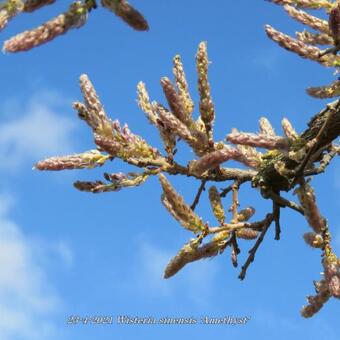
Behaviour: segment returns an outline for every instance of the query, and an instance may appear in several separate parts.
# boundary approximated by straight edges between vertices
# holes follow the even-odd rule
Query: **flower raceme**
[[[79,28],[86,24],[89,14],[92,10],[97,8],[97,0],[83,0],[81,1],[75,1],[70,4],[68,10],[43,24],[31,30],[25,31],[17,35],[6,41],[3,46],[3,51],[13,53],[22,51],[26,51],[46,43],[61,35],[62,35],[75,28]],[[56,0],[8,0],[0,5],[0,31],[6,27],[9,22],[16,16],[22,13],[32,13],[47,5],[52,5]],[[102,7],[114,13],[130,26],[136,30],[141,31],[145,31],[149,29],[148,24],[144,17],[125,0],[101,0]]]
[[[265,28],[268,37],[287,50],[297,54],[301,57],[317,62],[326,67],[334,67],[337,73],[340,66],[340,57],[336,54],[340,49],[340,1],[314,0],[267,0],[282,6],[288,15],[293,19],[313,30],[305,30],[296,32],[296,39],[275,29],[271,25],[266,25]],[[328,85],[308,88],[307,93],[311,96],[317,98],[331,98],[340,96],[340,83],[338,79]],[[326,12],[328,20],[314,16],[304,10],[318,10]],[[330,46],[326,49],[321,49],[320,46]]]

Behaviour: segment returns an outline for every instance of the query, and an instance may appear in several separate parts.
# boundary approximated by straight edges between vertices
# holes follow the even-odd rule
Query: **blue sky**
[[[228,251],[218,258],[189,265],[173,278],[163,281],[163,269],[167,262],[191,236],[176,223],[160,203],[161,188],[155,177],[140,187],[107,194],[93,195],[76,191],[71,184],[77,180],[100,179],[103,172],[132,171],[126,165],[116,160],[101,169],[54,173],[43,173],[30,170],[36,161],[51,156],[84,151],[93,148],[91,133],[71,108],[72,101],[81,99],[78,80],[82,73],[89,74],[110,117],[128,123],[132,131],[147,138],[152,145],[161,146],[157,131],[149,124],[136,104],[136,85],[141,79],[145,82],[151,98],[165,102],[158,81],[163,76],[171,76],[171,61],[174,54],[181,53],[193,97],[197,100],[194,58],[199,41],[207,41],[210,60],[210,80],[217,113],[215,128],[216,139],[223,139],[233,126],[245,131],[257,131],[259,117],[267,116],[279,132],[281,118],[287,117],[298,131],[303,131],[309,118],[324,106],[325,102],[308,97],[304,88],[330,82],[334,78],[332,71],[283,51],[266,37],[262,26],[268,23],[290,34],[302,27],[289,19],[281,8],[264,1],[210,1],[136,1],[132,2],[147,18],[152,29],[146,33],[135,32],[107,11],[100,8],[91,14],[87,25],[28,53],[0,56],[1,93],[0,98],[0,334],[1,340],[70,339],[133,339],[137,338],[153,339],[233,337],[259,339],[339,338],[339,306],[336,301],[330,301],[319,314],[308,321],[300,317],[299,310],[305,302],[305,296],[313,293],[312,281],[320,277],[320,252],[304,245],[302,235],[309,229],[301,216],[282,210],[282,241],[274,241],[274,231],[270,230],[244,282],[237,280],[238,271],[231,267]],[[249,316],[251,320],[244,326],[217,325],[211,326],[103,325],[67,325],[67,318],[72,315],[87,316],[97,315],[155,317],[200,317]],[[326,175],[319,176],[313,181],[322,211],[327,216],[334,235],[334,246],[340,252],[338,211],[340,207],[339,161],[335,160],[330,166]],[[67,4],[60,2],[36,13],[16,18],[1,35],[2,41],[19,32],[39,24],[63,10]],[[257,212],[254,218],[259,219],[269,210],[269,202],[262,202],[259,193],[245,186],[240,195],[241,206],[253,205]],[[191,202],[199,184],[190,179],[173,177],[169,179],[187,201]],[[205,197],[198,206],[198,213],[205,219],[215,224]],[[245,259],[251,243],[242,243],[241,264]]]

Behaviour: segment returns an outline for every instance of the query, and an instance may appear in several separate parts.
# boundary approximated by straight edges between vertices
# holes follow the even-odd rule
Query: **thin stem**
[[[239,280],[244,280],[248,268],[253,261],[254,261],[256,253],[264,238],[266,233],[270,226],[273,220],[273,216],[272,214],[268,214],[266,218],[266,222],[261,233],[258,238],[253,248],[251,248],[249,252],[249,256],[246,261],[244,265],[243,264],[242,269],[239,275]]]
[[[201,180],[220,182],[223,182],[229,180],[236,180],[244,182],[251,181],[253,177],[258,173],[253,170],[246,170],[234,168],[221,168],[218,174],[214,173],[209,173],[202,175],[197,175],[189,171],[188,167],[183,166],[174,161],[172,164],[167,163],[167,165],[163,167],[163,171],[173,175],[181,174],[190,177],[194,177]]]
[[[262,196],[265,198],[269,198],[279,205],[283,207],[288,207],[298,212],[302,215],[304,215],[304,212],[302,207],[294,202],[286,199],[281,196],[278,194],[270,190],[267,190]]]
[[[222,198],[226,197],[227,194],[232,190],[234,183],[230,184],[227,188],[223,189],[221,193],[220,192],[220,197]],[[239,187],[244,183],[248,181],[249,181],[249,179],[245,177],[244,178],[238,179],[237,180],[238,185]]]
[[[239,229],[248,228],[256,230],[262,230],[268,219],[267,216],[264,220],[250,223],[248,222],[243,222],[224,224],[222,226],[218,227],[210,227],[208,230],[208,234],[212,234],[217,233],[223,231],[227,231],[231,232],[239,230]]]
[[[231,242],[232,251],[231,256],[232,265],[236,268],[238,266],[238,262],[237,255],[241,252],[237,242],[237,239],[235,231],[233,231],[232,235],[230,240]]]
[[[236,181],[232,184],[231,189],[233,194],[232,195],[232,204],[229,210],[232,212],[232,218],[235,222],[237,219],[239,202],[238,199],[238,195],[239,185],[238,181]]]
[[[232,189],[232,185],[234,184],[232,184],[227,187],[228,188],[223,189],[221,193],[220,192],[220,197],[222,198],[226,197],[226,196]]]
[[[232,211],[232,222],[237,223],[238,215],[238,209],[239,203],[238,198],[239,184],[237,180],[232,184],[231,188],[232,192],[232,204],[229,210]],[[240,253],[240,249],[238,246],[237,240],[236,233],[235,231],[232,232],[231,241],[232,252],[231,255],[231,260],[234,267],[237,267],[238,265],[237,255]]]
[[[273,201],[273,213],[275,225],[275,240],[280,240],[281,229],[280,224],[280,207],[277,203]]]
[[[194,211],[198,203],[199,203],[200,197],[202,193],[205,189],[205,185],[207,181],[207,180],[203,179],[205,180],[202,180],[201,184],[196,195],[194,200],[190,208]]]

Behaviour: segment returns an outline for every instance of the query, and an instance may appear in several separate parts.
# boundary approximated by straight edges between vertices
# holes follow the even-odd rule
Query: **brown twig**
[[[222,198],[226,197],[226,196],[232,189],[232,185],[234,184],[229,185],[227,188],[226,188],[221,191],[220,196]]]
[[[227,194],[232,190],[234,183],[231,184],[226,188],[221,191],[220,196],[222,198],[226,197]],[[239,187],[244,183],[250,180],[251,179],[245,178],[247,177],[243,177],[241,178],[236,180],[238,184],[238,188]]]
[[[194,177],[201,180],[220,182],[223,182],[229,180],[237,180],[242,182],[251,181],[253,177],[258,173],[253,170],[246,170],[234,168],[221,168],[219,173],[212,173],[208,172],[205,174],[197,175],[189,171],[188,167],[183,166],[174,161],[172,164],[169,164],[162,170],[168,173],[174,175],[180,174],[185,175],[189,177]]]
[[[238,266],[238,262],[237,255],[241,252],[237,242],[237,239],[235,231],[233,231],[231,238],[230,238],[232,250],[231,257],[232,264],[235,268]]]
[[[249,255],[245,263],[242,267],[242,269],[239,275],[239,280],[244,280],[248,268],[253,261],[254,261],[257,250],[262,242],[268,229],[271,224],[273,220],[273,214],[268,214],[265,220],[265,223],[263,229],[256,242],[254,246],[254,247],[249,250]]]
[[[223,231],[227,231],[231,232],[236,231],[240,229],[247,228],[255,230],[263,230],[263,226],[267,223],[268,217],[267,217],[263,220],[252,223],[248,222],[228,223],[221,225],[223,226],[217,227],[211,227],[208,229],[208,233],[211,234],[217,233]]]
[[[195,210],[196,207],[199,202],[200,197],[202,193],[205,189],[205,185],[207,180],[203,179],[205,180],[202,180],[201,184],[196,195],[194,200],[191,206],[189,207],[193,210]]]
[[[233,194],[232,195],[232,204],[229,210],[230,211],[232,212],[232,218],[235,222],[237,221],[238,209],[239,204],[238,197],[239,183],[237,180],[232,184],[231,189]]]
[[[232,204],[229,210],[232,211],[232,222],[237,223],[238,213],[238,208],[239,204],[238,197],[239,183],[236,179],[232,185],[231,187],[232,193]],[[240,249],[238,246],[237,239],[235,231],[232,232],[231,241],[232,252],[231,255],[231,260],[234,267],[237,267],[238,265],[237,255],[240,253]]]
[[[269,198],[274,202],[277,204],[282,207],[288,207],[298,212],[302,215],[304,215],[304,212],[302,207],[294,202],[286,199],[278,194],[270,190],[266,190],[265,192],[262,196],[265,198]]]
[[[280,240],[281,229],[280,224],[280,205],[273,201],[273,216],[275,224],[275,240]]]

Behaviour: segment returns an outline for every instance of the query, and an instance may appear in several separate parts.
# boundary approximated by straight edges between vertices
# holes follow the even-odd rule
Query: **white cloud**
[[[171,252],[145,241],[139,241],[140,246],[138,254],[138,264],[135,269],[135,280],[142,280],[142,285],[136,285],[133,283],[134,287],[139,286],[143,288],[143,296],[146,294],[150,295],[155,294],[158,296],[162,295],[165,298],[180,294],[188,298],[191,302],[201,306],[206,306],[210,304],[213,284],[216,279],[216,275],[218,271],[218,264],[210,260],[203,260],[195,263],[191,263],[186,266],[172,278],[168,279],[163,279],[164,270],[168,262],[175,254],[178,249]]]
[[[54,244],[53,248],[65,265],[69,268],[71,268],[74,262],[74,256],[72,250],[68,244],[64,241],[59,241],[58,243]]]
[[[271,72],[275,71],[279,62],[281,55],[278,51],[278,49],[272,48],[269,48],[265,49],[259,49],[253,52],[252,59],[253,64],[256,66],[264,69]]]
[[[70,110],[69,106],[67,107],[64,99],[54,93],[46,92],[34,96],[26,103],[21,103],[13,99],[1,107],[1,116],[6,118],[0,124],[0,167],[13,170],[26,161],[33,163],[36,161],[51,155],[62,154],[73,151],[74,133],[76,122],[62,115],[62,111]]]
[[[37,258],[34,249],[34,243],[21,232],[19,228],[8,216],[12,200],[9,196],[2,195],[0,198],[0,340],[6,340],[25,339],[29,340],[52,339],[58,333],[53,323],[53,316],[61,310],[63,304],[48,279],[45,268]],[[61,252],[67,254],[66,248],[61,245]]]
[[[51,261],[53,261],[53,265],[60,267],[67,270],[72,268],[74,261],[74,255],[71,247],[67,241],[63,240],[48,240],[35,237],[35,238],[30,240],[31,244],[34,249],[34,257],[39,258],[39,262],[44,266],[48,266],[51,265]]]

